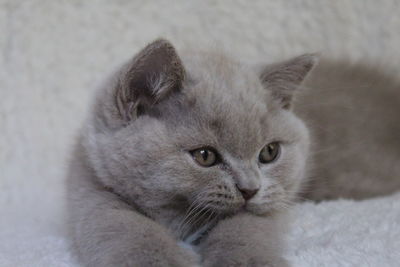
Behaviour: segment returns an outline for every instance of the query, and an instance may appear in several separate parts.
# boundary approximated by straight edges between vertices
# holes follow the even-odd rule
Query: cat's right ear
[[[124,68],[120,74],[115,90],[115,102],[120,118],[126,123],[136,118],[167,98],[173,93],[181,89],[182,84],[185,74],[183,66],[180,59],[171,43],[163,39],[158,39],[148,45],[137,54]]]

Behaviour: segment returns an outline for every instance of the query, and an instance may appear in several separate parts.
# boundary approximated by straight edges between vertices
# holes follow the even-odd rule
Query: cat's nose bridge
[[[243,167],[237,174],[234,178],[237,187],[242,189],[245,190],[257,190],[260,188],[261,184],[260,176],[258,172],[250,167]]]

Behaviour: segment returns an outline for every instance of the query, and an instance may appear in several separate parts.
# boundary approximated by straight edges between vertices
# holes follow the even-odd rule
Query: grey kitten
[[[91,116],[85,124],[74,151],[68,175],[69,215],[74,245],[83,263],[90,266],[287,266],[287,262],[282,258],[283,234],[286,228],[285,209],[294,200],[304,178],[309,148],[309,135],[306,126],[291,110],[292,96],[317,61],[314,55],[305,55],[277,64],[256,67],[237,62],[219,53],[190,52],[178,54],[170,43],[164,40],[157,40],[146,47],[116,73],[99,92]]]

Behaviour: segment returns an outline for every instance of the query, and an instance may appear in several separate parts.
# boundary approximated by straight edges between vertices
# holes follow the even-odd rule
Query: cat
[[[372,91],[371,77],[376,77],[376,72],[348,65],[321,61],[315,69],[319,58],[313,54],[307,54],[274,64],[252,65],[237,61],[219,52],[203,51],[177,51],[170,42],[160,39],[148,45],[115,73],[99,90],[89,117],[84,125],[74,148],[67,181],[69,222],[74,247],[82,263],[88,266],[290,266],[283,256],[285,245],[285,233],[289,224],[288,209],[294,202],[302,198],[317,200],[344,197],[360,199],[390,193],[400,188],[399,167],[395,164],[399,158],[399,102],[398,83],[385,84],[371,98],[388,104],[377,109],[366,95],[365,88]],[[373,162],[379,151],[385,156],[383,162]]]
[[[160,39],[148,45],[107,81],[97,96],[92,112],[84,126],[75,147],[68,174],[68,201],[71,232],[76,250],[83,263],[88,266],[288,266],[282,255],[283,237],[287,222],[285,209],[293,201],[305,175],[309,143],[308,130],[304,123],[291,112],[291,97],[316,63],[316,55],[308,54],[279,63],[262,66],[251,66],[236,61],[220,53],[206,52],[191,52],[178,54],[170,42]]]

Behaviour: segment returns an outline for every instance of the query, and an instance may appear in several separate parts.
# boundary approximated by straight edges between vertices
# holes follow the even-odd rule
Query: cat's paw
[[[251,257],[249,258],[239,253],[238,255],[234,256],[225,256],[221,255],[221,257],[213,258],[209,258],[204,260],[203,265],[205,267],[261,267],[290,267],[289,263],[283,258],[274,258],[266,259],[258,257]]]
[[[179,247],[183,249],[191,259],[192,262],[195,262],[189,267],[198,267],[202,266],[200,264],[201,258],[199,254],[198,254],[193,246],[182,241],[180,242],[178,242]]]
[[[282,223],[278,216],[261,217],[246,213],[242,213],[227,219],[221,220],[217,226],[213,228],[205,239],[200,244],[200,252],[203,258],[204,266],[209,267],[219,266],[256,267],[289,267],[288,262],[282,257],[284,249],[283,228],[281,228]]]

